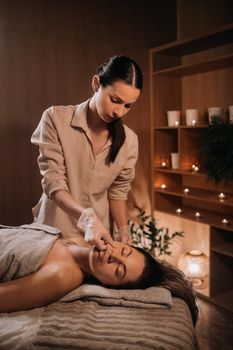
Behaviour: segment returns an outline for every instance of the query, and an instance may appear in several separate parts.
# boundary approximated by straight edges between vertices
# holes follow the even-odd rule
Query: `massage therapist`
[[[131,241],[127,223],[128,219],[126,202],[131,183],[135,174],[135,165],[138,154],[138,140],[136,135],[132,130],[122,123],[122,119],[134,105],[139,97],[143,83],[142,73],[138,65],[130,58],[123,56],[113,56],[100,66],[92,79],[93,96],[89,100],[74,106],[54,106],[47,109],[43,114],[38,126],[32,135],[31,142],[39,147],[38,163],[42,177],[43,193],[37,205],[32,209],[35,222],[51,225],[60,229],[64,236],[82,245],[89,244],[94,245],[101,249],[106,249],[106,243],[111,243],[117,227],[116,239],[128,245]]]

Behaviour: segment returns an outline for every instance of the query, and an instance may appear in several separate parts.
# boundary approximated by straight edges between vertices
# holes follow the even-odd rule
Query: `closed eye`
[[[125,107],[125,108],[129,109],[133,107],[134,106],[130,104],[126,104]]]
[[[121,255],[125,257],[131,256],[129,255],[132,253],[132,249],[129,247],[123,247],[121,251]]]
[[[109,98],[111,99],[111,102],[118,104],[124,104],[124,102],[120,99],[113,97]],[[128,109],[132,108],[133,104],[125,104],[125,106],[124,107]]]
[[[123,101],[116,99],[118,98],[111,97],[111,102],[119,104],[123,103],[121,102]]]
[[[117,277],[122,278],[120,279],[124,278],[124,277],[126,273],[126,269],[125,265],[124,265],[120,263],[121,264],[118,264],[116,271],[116,273]]]

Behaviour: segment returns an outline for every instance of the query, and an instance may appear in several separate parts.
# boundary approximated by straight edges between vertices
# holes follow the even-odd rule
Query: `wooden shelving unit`
[[[225,185],[221,184],[217,185],[207,181],[207,177],[201,170],[201,165],[199,161],[198,144],[202,130],[208,127],[208,118],[207,113],[208,107],[217,106],[223,107],[227,111],[229,105],[233,105],[233,24],[228,24],[194,38],[179,40],[150,50],[150,82],[151,114],[151,140],[152,144],[151,175],[152,180],[151,187],[152,209],[156,210],[210,226],[210,267],[208,297],[211,301],[233,311],[233,184]],[[187,126],[185,119],[185,109],[197,108],[200,112],[200,119],[197,126]],[[177,127],[167,126],[166,110],[181,110],[181,124]],[[171,169],[170,154],[178,151],[180,158],[180,164],[179,169]],[[191,170],[192,164],[198,164],[200,170],[195,173]],[[226,195],[225,199],[218,198],[221,191]],[[229,223],[223,224],[222,219],[227,219]],[[164,161],[168,163],[166,167],[161,167]],[[176,211],[179,207],[182,211],[179,215]],[[200,213],[200,218],[195,216],[196,211]],[[165,189],[161,188],[162,183],[166,185]],[[188,193],[183,192],[185,188],[189,189]]]

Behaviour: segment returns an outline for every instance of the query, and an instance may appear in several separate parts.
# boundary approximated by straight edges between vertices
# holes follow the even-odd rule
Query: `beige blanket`
[[[122,306],[144,308],[172,308],[172,299],[170,291],[164,288],[154,287],[149,288],[145,290],[122,290],[111,289],[92,284],[85,284],[71,292],[60,300],[64,302],[78,300],[94,301],[101,305]]]

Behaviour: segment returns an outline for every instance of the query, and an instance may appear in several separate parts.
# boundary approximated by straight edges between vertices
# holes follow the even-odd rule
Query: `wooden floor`
[[[203,300],[203,299],[198,298],[200,310],[199,317],[196,327],[196,331],[199,344],[201,350],[233,350],[233,313],[232,313],[214,305]]]

